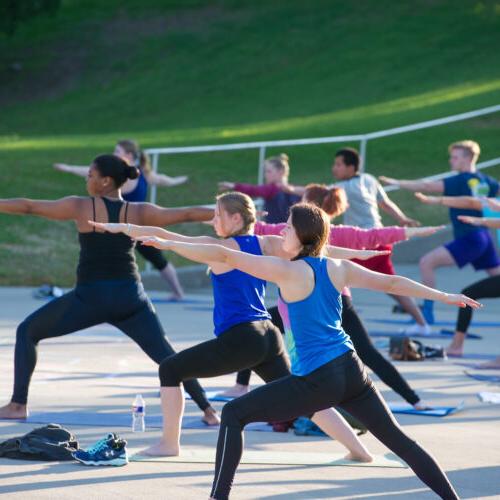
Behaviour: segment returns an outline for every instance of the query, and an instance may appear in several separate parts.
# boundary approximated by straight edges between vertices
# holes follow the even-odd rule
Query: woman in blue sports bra
[[[219,262],[208,261],[211,271],[215,305],[213,314],[215,339],[199,344],[165,360],[160,367],[161,394],[164,421],[163,436],[159,443],[141,452],[150,455],[178,455],[181,420],[184,407],[184,400],[180,387],[181,382],[196,377],[213,377],[235,372],[243,368],[252,368],[266,383],[290,375],[289,364],[280,332],[272,323],[264,303],[266,281]],[[217,243],[232,251],[238,251],[257,256],[282,254],[280,237],[274,236],[259,237],[252,234],[256,216],[255,207],[250,197],[241,193],[226,193],[217,198],[214,225],[217,235],[226,239],[222,240],[206,236],[187,237],[158,228],[124,224],[97,224],[96,227],[112,232],[123,232],[137,238],[157,235],[164,239],[199,244]],[[344,420],[334,409],[323,409],[312,418],[323,430],[346,446],[350,452],[349,458],[360,461],[371,461],[371,456]],[[344,257],[373,257],[373,252],[329,247],[329,251]]]
[[[148,156],[141,150],[137,142],[130,140],[121,140],[116,145],[113,153],[131,166],[139,168],[139,177],[135,179],[128,179],[122,188],[122,196],[125,201],[132,202],[147,202],[148,185],[168,187],[176,186],[184,183],[188,180],[187,176],[172,177],[154,172],[150,165]],[[139,254],[155,268],[169,285],[173,291],[172,302],[184,299],[184,293],[178,278],[175,267],[165,257],[161,251],[153,247],[147,247],[139,244],[135,247]],[[74,174],[83,177],[87,177],[88,167],[82,166],[75,166],[58,163],[53,167],[60,171]]]
[[[216,466],[211,498],[219,500],[228,498],[236,469],[240,460],[243,446],[242,431],[246,424],[257,421],[282,421],[333,406],[342,407],[363,423],[384,444],[405,461],[422,481],[443,499],[458,499],[457,494],[434,458],[403,432],[368,376],[340,322],[341,304],[340,290],[346,286],[365,288],[440,301],[451,305],[481,307],[477,302],[462,295],[446,294],[400,276],[383,275],[344,260],[335,260],[323,257],[329,231],[329,218],[318,206],[299,204],[292,207],[289,221],[283,233],[282,250],[291,260],[249,254],[218,245],[196,244],[151,238],[144,243],[172,250],[185,257],[198,262],[219,263],[249,274],[258,279],[272,281],[279,285],[283,308],[287,310],[284,320],[288,323],[289,341],[292,354],[292,374],[257,389],[224,405],[217,447]]]

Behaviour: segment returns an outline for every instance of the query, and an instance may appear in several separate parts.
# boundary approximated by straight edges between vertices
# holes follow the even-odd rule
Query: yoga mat
[[[426,339],[439,339],[450,340],[451,335],[447,333],[435,332],[428,335],[416,334],[406,334],[402,332],[394,331],[385,331],[369,330],[369,335],[372,337],[386,337],[405,336],[413,338]],[[478,340],[483,338],[479,335],[473,334],[467,334],[467,338],[474,340]]]
[[[500,404],[500,392],[479,392],[478,395],[479,399],[483,402],[489,403],[492,404]]]
[[[399,319],[387,318],[383,319],[377,318],[366,318],[366,322],[367,321],[378,323],[389,324],[406,325],[410,325],[414,323],[413,320]],[[473,321],[471,325],[478,327],[492,327],[496,328],[500,327],[500,322],[492,321]],[[455,326],[456,321],[446,320],[438,320],[434,322],[434,326]]]
[[[176,304],[180,305],[199,304],[212,304],[212,301],[208,299],[204,300],[205,299],[190,299],[176,300],[165,298],[158,297],[154,297],[150,299],[152,303],[161,304]]]
[[[371,463],[364,463],[345,460],[343,453],[285,452],[244,450],[241,462],[243,464],[282,465],[339,466],[374,467],[397,468],[408,468],[394,454],[376,455]],[[154,462],[187,463],[206,463],[213,464],[215,461],[215,449],[182,449],[181,456],[173,457],[157,457],[141,456],[133,453],[134,449],[130,451],[129,461],[133,462]]]
[[[230,401],[235,398],[231,397],[223,396],[219,396],[218,393],[223,391],[205,391],[205,395],[206,397],[209,401],[220,402],[226,402]],[[192,399],[190,395],[186,392],[185,393],[185,399],[190,400]]]
[[[388,403],[389,407],[394,414],[402,414],[419,415],[437,417],[443,417],[457,412],[463,410],[465,406],[465,402],[463,400],[459,405],[455,406],[433,406],[432,409],[424,410],[416,410],[411,406],[407,404],[392,403]]]
[[[500,383],[500,375],[496,375],[482,374],[472,373],[466,370],[467,371],[464,371],[465,375],[476,380],[484,382],[496,383]]]

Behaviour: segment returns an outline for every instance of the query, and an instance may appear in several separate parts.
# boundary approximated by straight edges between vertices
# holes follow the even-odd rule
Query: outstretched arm
[[[404,180],[396,179],[384,176],[380,176],[379,179],[383,184],[396,186],[400,188],[405,189],[412,191],[419,191],[439,193],[444,193],[444,182],[440,180],[436,181],[414,180]]]
[[[426,286],[405,277],[394,275],[387,275],[371,271],[356,264],[348,261],[343,261],[342,265],[345,271],[345,286],[363,288],[386,292],[387,294],[410,296],[444,302],[444,303],[461,307],[469,306],[473,308],[480,308],[481,304],[461,294],[448,294]]]
[[[379,206],[387,213],[397,221],[400,225],[405,226],[412,226],[412,227],[420,225],[419,222],[406,216],[402,211],[393,201],[387,197],[384,199],[379,201]]]
[[[330,245],[326,247],[326,252],[329,258],[333,258],[340,259],[345,259],[349,260],[351,259],[366,260],[378,256],[387,255],[392,252],[389,250],[361,250],[338,247]]]
[[[149,203],[142,203],[139,214],[141,225],[148,226],[166,226],[186,222],[202,222],[211,220],[214,216],[214,209],[209,207],[200,206],[173,208],[165,208]]]
[[[415,192],[415,197],[420,201],[425,204],[432,205],[443,205],[448,207],[457,208],[471,209],[476,210],[481,210],[483,206],[481,198],[477,198],[470,196],[428,196],[423,194],[419,192]]]
[[[267,281],[273,281],[279,285],[292,279],[296,278],[295,266],[291,262],[277,257],[267,256],[258,256],[227,248],[220,245],[210,244],[196,244],[181,242],[168,241],[157,238],[138,238],[145,246],[153,246],[160,249],[171,250],[182,256],[191,260],[209,265],[215,263],[225,264],[230,267]]]
[[[88,220],[90,225],[107,232],[114,233],[123,233],[135,239],[146,237],[156,237],[165,240],[192,243],[220,244],[220,240],[209,236],[199,236],[195,237],[182,235],[174,232],[168,231],[162,228],[154,226],[143,226],[126,223],[100,223]]]
[[[77,218],[80,210],[81,202],[84,198],[74,196],[70,196],[57,200],[33,200],[25,198],[19,198],[0,200],[0,213],[5,213],[23,215],[33,215],[55,220],[73,220]]]
[[[146,174],[146,179],[149,184],[154,185],[165,187],[172,187],[180,185],[188,181],[188,176],[177,176],[173,177],[151,171]]]
[[[458,219],[463,222],[471,225],[487,227],[495,229],[500,229],[500,218],[486,218],[482,217],[464,216],[458,216]]]
[[[69,173],[82,177],[86,178],[88,174],[89,168],[88,166],[73,166],[61,163],[56,163],[52,166],[57,170],[63,172]]]

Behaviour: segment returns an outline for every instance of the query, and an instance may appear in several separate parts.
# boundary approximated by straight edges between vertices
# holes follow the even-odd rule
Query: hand
[[[102,223],[96,222],[89,220],[88,224],[96,228],[96,229],[100,229],[107,232],[115,234],[122,232],[127,234],[130,225],[125,223]]]
[[[389,185],[393,185],[397,186],[399,185],[399,181],[396,179],[384,176],[379,176],[378,179],[384,184]]]
[[[454,305],[459,307],[464,308],[468,306],[474,309],[482,308],[483,306],[482,304],[462,294],[451,294],[443,293],[443,297],[441,301],[449,305]]]
[[[494,211],[500,211],[500,201],[499,199],[491,198],[487,198],[487,203],[490,209]]]
[[[366,260],[374,257],[386,255],[390,255],[391,254],[391,250],[360,250],[356,255],[355,259],[362,260]]]
[[[142,237],[133,238],[140,243],[145,246],[149,246],[164,250],[166,250],[172,247],[174,242],[156,237],[152,236],[141,236]]]
[[[56,170],[63,172],[65,172],[68,166],[67,164],[59,163],[55,163],[54,165],[53,163],[53,168]]]
[[[406,237],[409,239],[415,237],[426,237],[431,235],[446,228],[445,224],[440,226],[416,227],[405,227]]]
[[[421,225],[422,224],[418,221],[405,216],[400,221],[401,226],[417,227]]]
[[[257,217],[262,217],[262,218],[267,216],[268,214],[268,212],[264,210],[257,210],[256,213]]]
[[[432,196],[424,195],[424,194],[420,192],[415,192],[415,197],[420,201],[425,204],[433,205],[437,205],[441,204],[442,200],[442,197],[436,196]]]
[[[288,194],[294,195],[295,194],[296,194],[295,188],[296,187],[287,183],[276,183],[276,186],[282,191]]]
[[[218,186],[219,191],[224,191],[233,190],[235,187],[235,183],[231,182],[220,182],[219,181]]]
[[[477,226],[482,226],[483,222],[481,217],[467,216],[463,215],[459,215],[458,218],[461,222],[472,225]]]
[[[172,181],[171,186],[177,186],[187,182],[189,178],[188,176],[184,175],[182,176],[177,176],[172,178]]]

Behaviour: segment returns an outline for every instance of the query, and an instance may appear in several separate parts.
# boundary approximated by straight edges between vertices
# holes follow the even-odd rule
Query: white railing
[[[253,149],[258,149],[258,169],[257,182],[262,184],[264,175],[263,167],[267,148],[274,147],[309,145],[354,142],[360,142],[360,154],[362,162],[361,169],[365,169],[367,164],[367,149],[368,141],[376,139],[438,126],[499,112],[500,104],[484,108],[436,119],[418,123],[375,132],[353,135],[298,139],[270,141],[264,141],[228,144],[194,146],[182,147],[150,148],[145,151],[151,158],[152,167],[155,172],[158,170],[159,156],[165,154],[180,154]],[[478,164],[478,168],[486,168],[500,164],[500,158]],[[156,200],[156,186],[152,186],[150,199],[153,204]],[[451,174],[445,173],[430,177],[425,179],[441,179]]]

